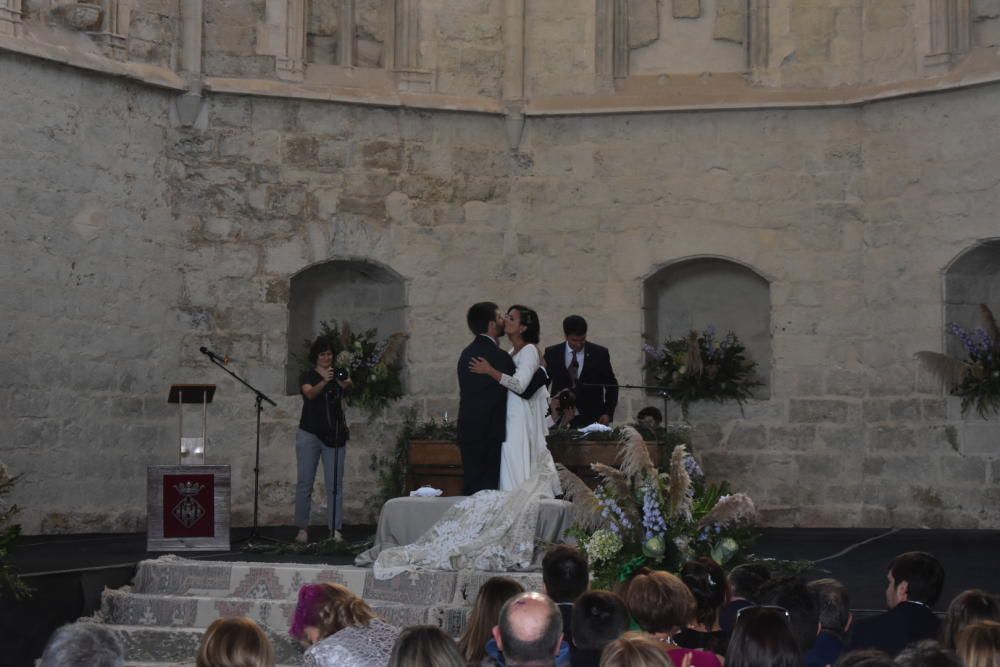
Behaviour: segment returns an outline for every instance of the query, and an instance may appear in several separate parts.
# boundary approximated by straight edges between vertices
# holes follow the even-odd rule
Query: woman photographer
[[[346,447],[349,435],[343,408],[343,397],[353,384],[343,370],[338,377],[333,365],[334,358],[332,346],[326,338],[318,337],[310,347],[309,360],[314,366],[301,374],[299,381],[303,404],[296,441],[297,479],[295,505],[295,521],[299,529],[295,542],[307,543],[313,485],[319,458],[323,459],[325,493],[327,500],[327,522],[331,538],[341,540],[343,483]]]

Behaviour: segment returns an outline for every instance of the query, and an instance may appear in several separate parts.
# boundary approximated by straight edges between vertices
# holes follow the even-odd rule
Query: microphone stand
[[[272,543],[280,543],[282,541],[260,535],[259,530],[259,489],[261,426],[262,403],[265,401],[274,407],[278,407],[276,403],[266,395],[230,369],[215,355],[205,351],[211,362],[220,368],[246,387],[255,395],[256,429],[255,462],[254,468],[253,517],[251,532],[248,537],[238,541],[237,544],[244,543],[251,547],[254,540],[260,540]]]
[[[653,391],[660,395],[663,401],[663,428],[667,428],[668,424],[668,414],[669,394],[667,390],[662,387],[656,386],[620,384],[583,383],[578,381],[577,386],[590,387],[611,388],[637,390]]]

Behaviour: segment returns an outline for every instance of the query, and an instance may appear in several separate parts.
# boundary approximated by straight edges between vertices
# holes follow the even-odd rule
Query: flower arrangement
[[[600,464],[591,465],[603,482],[592,492],[580,478],[560,466],[560,479],[567,499],[572,500],[575,523],[572,533],[588,557],[597,587],[610,588],[615,582],[628,580],[642,566],[677,571],[684,562],[696,556],[708,555],[722,565],[734,564],[745,558],[755,538],[756,509],[751,499],[743,493],[731,494],[726,483],[708,485],[699,463],[682,444],[674,447],[668,470],[661,472],[652,463],[645,443],[636,429],[625,427],[622,431],[619,454],[621,470]]]
[[[3,498],[11,492],[21,476],[17,475],[12,477],[4,464],[0,463],[0,599],[5,591],[9,591],[18,599],[28,597],[31,590],[20,577],[10,571],[9,566],[5,561],[11,547],[20,534],[21,529],[20,525],[11,523],[13,517],[20,512],[20,508],[14,504],[8,504]]]
[[[685,420],[691,402],[708,399],[722,403],[728,400],[735,400],[743,410],[743,401],[752,396],[752,390],[762,384],[756,378],[757,363],[747,358],[746,349],[732,330],[720,341],[715,338],[715,327],[709,325],[702,334],[693,329],[686,338],[666,339],[661,350],[647,344],[643,348],[649,359],[644,368],[650,372],[656,385],[663,388],[671,399],[680,403]]]
[[[964,360],[945,354],[928,351],[917,352],[916,356],[921,364],[940,379],[954,395],[961,397],[961,409],[963,416],[974,406],[978,414],[985,419],[1000,412],[1000,329],[989,307],[981,303],[980,310],[986,326],[971,333],[957,323],[951,323],[947,331],[960,340],[968,358]]]
[[[392,401],[402,397],[402,368],[398,357],[407,334],[398,332],[382,340],[378,340],[376,328],[355,334],[346,322],[338,327],[336,320],[329,324],[324,321],[321,325],[320,336],[327,339],[330,343],[334,354],[334,367],[348,369],[354,385],[352,390],[345,395],[348,405],[359,406],[366,410],[372,420],[378,411],[385,407]],[[300,361],[304,367],[308,367],[308,351],[311,341],[306,340],[305,345],[306,353]]]

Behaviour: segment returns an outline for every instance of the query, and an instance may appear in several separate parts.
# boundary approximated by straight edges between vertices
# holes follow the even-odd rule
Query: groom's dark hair
[[[490,322],[495,321],[496,314],[499,309],[498,304],[491,302],[479,302],[470,307],[467,314],[467,324],[472,333],[477,334],[483,334],[487,333]]]
[[[582,316],[576,315],[570,315],[565,318],[563,322],[563,331],[566,336],[585,336],[588,330],[588,326],[586,320]]]

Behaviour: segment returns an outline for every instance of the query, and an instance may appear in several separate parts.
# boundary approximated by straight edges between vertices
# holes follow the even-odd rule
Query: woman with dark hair
[[[487,656],[486,649],[487,642],[493,638],[492,629],[499,624],[500,612],[505,602],[524,591],[523,586],[517,581],[509,577],[497,576],[489,579],[478,590],[474,604],[468,616],[466,628],[458,642],[458,648],[466,663],[477,664]]]
[[[942,645],[946,648],[955,650],[957,634],[969,624],[979,621],[987,620],[1000,621],[1000,603],[990,594],[978,589],[971,589],[961,593],[952,600],[948,607],[940,632]]]
[[[549,402],[548,387],[541,387],[527,400],[519,395],[525,392],[536,372],[541,367],[542,357],[538,347],[540,339],[540,324],[536,311],[521,305],[512,305],[507,312],[504,331],[512,346],[511,354],[516,366],[515,375],[504,374],[497,370],[484,358],[475,358],[470,365],[470,370],[475,373],[489,375],[508,390],[506,422],[506,437],[501,450],[501,459],[499,489],[507,491],[515,489],[538,472],[541,467],[554,470],[554,462],[547,446],[546,437],[548,431],[545,420]],[[552,497],[562,492],[556,481],[550,491]]]
[[[719,614],[722,607],[728,602],[730,595],[728,583],[723,569],[710,557],[702,556],[683,564],[680,574],[680,578],[692,593],[696,602],[695,618],[673,639],[682,647],[708,650],[722,656],[726,653],[727,636],[719,624]]]
[[[300,589],[290,634],[306,647],[303,663],[308,667],[384,667],[389,661],[393,646],[400,632],[398,628],[379,619],[365,601],[339,583],[306,584]]]
[[[726,659],[726,667],[803,667],[804,661],[789,623],[788,612],[776,607],[748,607],[740,610],[728,648]]]
[[[308,542],[312,494],[316,471],[321,457],[324,470],[324,485],[327,503],[327,521],[330,537],[341,540],[344,465],[349,432],[343,410],[343,395],[353,386],[350,377],[336,377],[332,346],[326,338],[318,337],[310,347],[309,360],[314,366],[301,374],[299,382],[303,403],[296,439],[297,478],[295,502],[295,522],[299,529],[295,541],[301,543]]]

